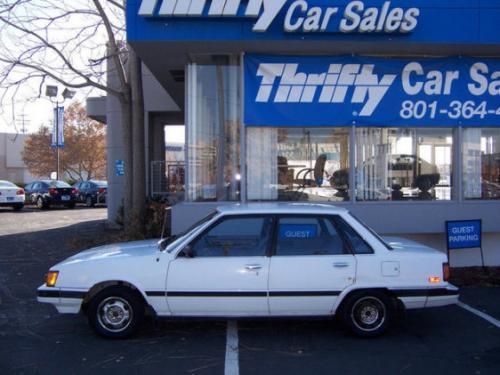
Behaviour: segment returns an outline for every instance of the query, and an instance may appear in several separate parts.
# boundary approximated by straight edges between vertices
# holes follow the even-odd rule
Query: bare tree
[[[127,187],[124,202],[125,223],[130,226],[132,222],[141,224],[145,205],[144,178],[144,136],[135,137],[144,130],[144,111],[140,70],[141,62],[125,42],[125,14],[126,0],[0,0],[0,105],[17,96],[21,88],[32,87],[34,96],[42,97],[42,89],[46,82],[55,81],[67,87],[77,89],[95,89],[116,97],[120,104],[123,117],[123,127],[125,154],[125,183]],[[106,81],[107,65],[118,78],[118,84],[112,86]]]

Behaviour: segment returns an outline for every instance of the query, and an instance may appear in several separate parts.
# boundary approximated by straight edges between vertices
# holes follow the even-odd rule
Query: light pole
[[[60,147],[59,130],[59,126],[64,126],[64,124],[59,124],[59,111],[58,86],[48,85],[46,87],[46,96],[49,97],[52,103],[55,104],[55,120],[55,137],[56,159],[56,180],[59,180],[60,168]],[[70,90],[67,88],[65,88],[62,93],[62,100],[61,104],[63,104],[66,99],[71,99],[75,96],[75,91]]]

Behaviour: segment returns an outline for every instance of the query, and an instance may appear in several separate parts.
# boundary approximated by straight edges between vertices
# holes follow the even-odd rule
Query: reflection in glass
[[[340,201],[349,200],[349,190],[348,181],[338,177],[335,173],[340,170],[349,170],[349,129],[345,128],[272,128],[248,127],[247,132],[247,191],[249,200],[309,201]]]
[[[463,187],[465,199],[481,199],[496,200],[500,199],[500,129],[490,128],[468,128],[463,130]]]
[[[221,57],[211,65],[201,65],[193,64],[189,66],[190,82],[188,90],[190,96],[189,100],[188,149],[188,162],[187,197],[188,201],[232,201],[239,200],[239,180],[240,176],[239,157],[240,106],[239,87],[239,68],[237,58]]]
[[[451,180],[452,168],[451,160],[452,154],[452,131],[447,129],[407,129],[385,128],[358,128],[356,132],[356,200],[361,201],[402,200],[451,200]]]

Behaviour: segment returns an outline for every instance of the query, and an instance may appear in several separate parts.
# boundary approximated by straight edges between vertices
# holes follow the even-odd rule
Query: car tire
[[[39,196],[36,201],[36,205],[38,209],[47,209],[48,207],[48,205],[44,202],[42,197],[40,196]]]
[[[396,310],[396,305],[394,300],[381,291],[366,291],[352,294],[348,296],[341,306],[340,317],[342,322],[351,332],[360,337],[377,337],[384,333],[390,326],[394,318]]]
[[[14,212],[15,211],[19,211],[23,209],[24,208],[24,204],[22,203],[18,204],[15,204],[13,207]]]
[[[91,196],[87,196],[85,202],[85,206],[89,208],[93,207],[94,205],[94,203]]]
[[[88,320],[90,325],[97,334],[105,338],[114,339],[124,339],[132,335],[138,328],[144,317],[145,308],[144,303],[140,296],[135,292],[127,288],[118,286],[115,286],[104,289],[93,297],[89,304],[87,312]]]

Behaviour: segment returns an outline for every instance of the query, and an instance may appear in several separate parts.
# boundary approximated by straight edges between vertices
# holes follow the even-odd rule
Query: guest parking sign
[[[484,256],[483,256],[481,239],[482,231],[482,224],[481,220],[466,220],[462,221],[446,221],[447,241],[448,254],[450,250],[473,248],[480,248],[481,252],[481,257],[483,268],[484,266]]]

